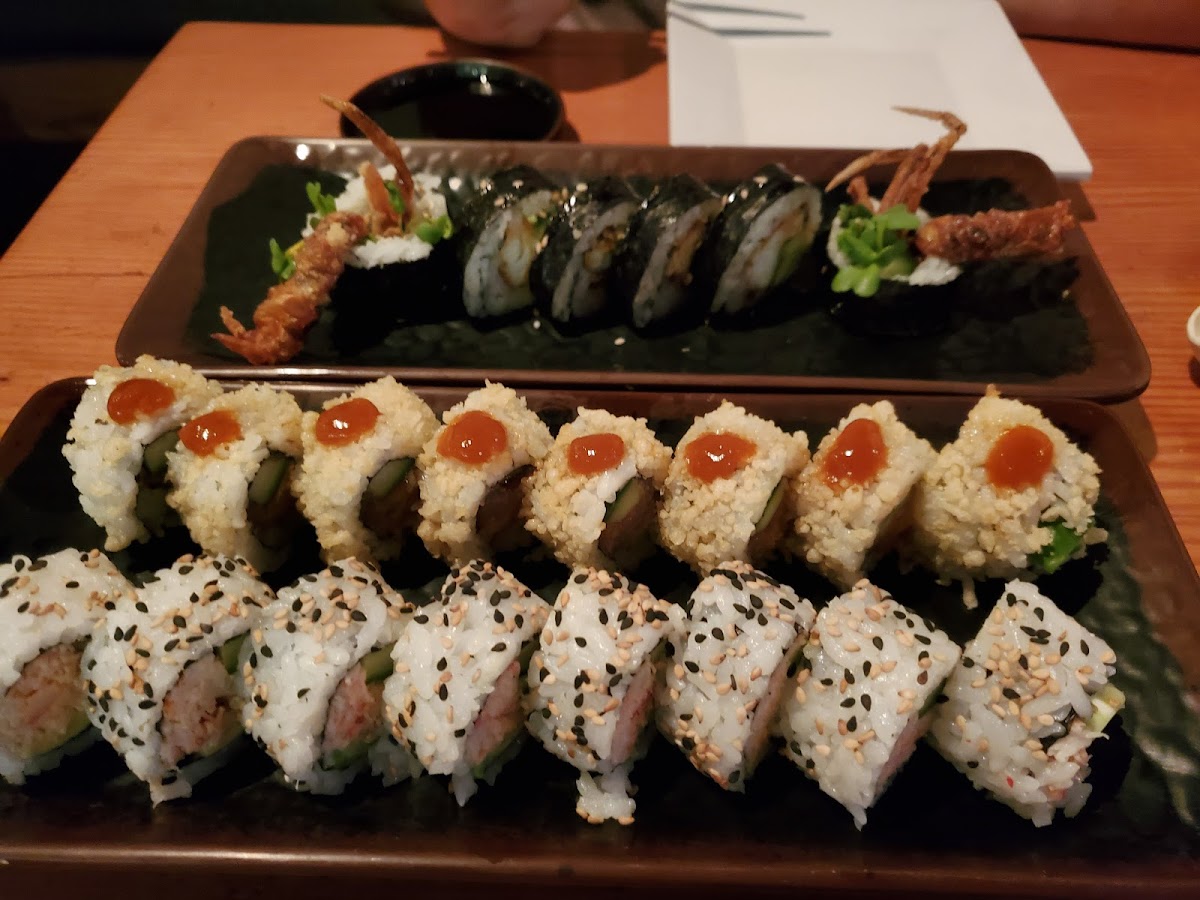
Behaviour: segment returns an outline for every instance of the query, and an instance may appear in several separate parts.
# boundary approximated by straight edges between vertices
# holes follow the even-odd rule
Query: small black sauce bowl
[[[394,137],[418,139],[540,141],[553,139],[563,123],[562,98],[545,82],[509,65],[487,60],[458,60],[411,67],[385,76],[363,87],[350,100]],[[342,136],[361,137],[361,132],[342,115],[339,124]]]

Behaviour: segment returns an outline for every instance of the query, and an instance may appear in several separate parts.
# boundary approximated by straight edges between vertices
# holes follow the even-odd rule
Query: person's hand
[[[450,34],[468,42],[495,47],[525,48],[534,45],[572,5],[574,0],[424,0],[427,10],[441,28]]]

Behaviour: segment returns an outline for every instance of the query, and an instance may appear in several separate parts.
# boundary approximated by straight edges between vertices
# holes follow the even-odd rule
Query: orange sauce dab
[[[1040,484],[1052,467],[1054,460],[1054,446],[1049,436],[1039,429],[1028,425],[1017,425],[1003,432],[993,445],[985,462],[985,468],[988,479],[993,487],[1003,490],[1022,490]]]
[[[107,403],[107,411],[109,416],[115,423],[125,425],[130,424],[139,419],[149,417],[170,407],[175,399],[175,392],[171,387],[157,380],[148,378],[131,378],[116,386],[109,396]]]
[[[756,443],[735,433],[704,432],[688,444],[684,451],[688,471],[697,480],[707,483],[732,476],[752,459],[757,450]]]
[[[888,449],[879,424],[871,418],[859,418],[851,421],[843,428],[824,458],[823,467],[826,482],[832,486],[862,486],[872,481],[887,464]]]
[[[235,415],[227,410],[216,410],[193,419],[180,428],[179,435],[180,442],[197,456],[208,456],[216,452],[223,445],[242,438],[242,431]]]
[[[467,410],[446,425],[438,439],[437,448],[439,455],[471,465],[483,465],[508,448],[507,431],[502,423],[486,412],[479,410]]]
[[[570,471],[579,475],[594,475],[616,468],[625,456],[625,443],[619,435],[612,433],[596,433],[575,438],[568,447],[567,460]]]
[[[318,417],[314,430],[316,441],[323,445],[333,447],[349,445],[372,432],[380,415],[378,408],[368,399],[359,397],[350,399],[324,410]]]

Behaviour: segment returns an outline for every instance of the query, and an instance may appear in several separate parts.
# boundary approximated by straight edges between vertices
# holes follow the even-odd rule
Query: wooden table
[[[89,372],[111,361],[118,330],[219,158],[231,143],[250,134],[333,135],[335,116],[314,100],[319,92],[343,96],[382,73],[413,64],[472,52],[424,29],[198,23],[185,27],[146,71],[0,263],[0,307],[8,325],[0,335],[0,428],[5,426],[28,396],[48,381]],[[1188,99],[1200,89],[1200,56],[1030,40],[1025,44],[1093,161],[1096,175],[1085,189],[1098,217],[1084,227],[1150,351],[1155,373],[1142,401],[1122,405],[1119,413],[1142,445],[1192,556],[1200,561],[1200,451],[1193,423],[1200,379],[1182,331],[1188,314],[1200,301],[1197,233],[1200,229],[1200,119]],[[562,90],[570,126],[583,142],[663,144],[667,139],[667,73],[664,36],[632,33],[560,33],[513,59]]]

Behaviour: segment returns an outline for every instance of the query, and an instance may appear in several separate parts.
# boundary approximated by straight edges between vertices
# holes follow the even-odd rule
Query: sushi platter
[[[387,787],[366,772],[328,797],[291,790],[274,772],[278,761],[251,747],[194,786],[190,797],[157,804],[104,741],[21,788],[0,786],[0,858],[49,863],[67,857],[96,864],[94,885],[120,885],[123,871],[201,859],[212,872],[406,878],[412,883],[533,886],[548,879],[584,889],[836,889],[854,885],[897,891],[1011,893],[1036,896],[1139,890],[1185,896],[1200,871],[1200,779],[1188,768],[1163,762],[1200,753],[1200,728],[1192,711],[1200,673],[1200,582],[1145,464],[1123,429],[1102,406],[1052,397],[1023,407],[1099,467],[1098,495],[1089,502],[1098,539],[1077,544],[1037,579],[1037,588],[1063,611],[1033,605],[1025,631],[1034,646],[1042,642],[1041,621],[1105,664],[1114,659],[1120,716],[1091,747],[1090,799],[1041,829],[978,790],[924,742],[871,808],[862,831],[840,803],[802,773],[810,748],[792,762],[770,752],[739,794],[740,768],[701,770],[686,736],[655,740],[633,769],[637,814],[623,826],[576,813],[576,769],[551,755],[552,732],[528,742],[491,783],[457,804],[443,777],[419,774]],[[936,450],[953,441],[976,398],[893,394],[754,394],[517,387],[524,424],[509,424],[510,438],[542,457],[551,434],[565,432],[580,406],[604,415],[639,417],[679,459],[698,425],[736,408],[762,427],[807,432],[806,446],[833,446],[850,410],[887,400],[896,417]],[[67,548],[104,548],[105,532],[84,509],[71,475],[82,457],[62,448],[85,441],[70,423],[108,374],[54,383],[33,396],[0,443],[0,559],[43,556]],[[1027,590],[990,577],[977,580],[978,610],[968,607],[961,586],[940,585],[931,571],[904,568],[891,553],[865,564],[871,579],[925,622],[894,633],[923,661],[909,674],[924,685],[930,648],[950,668],[960,647],[987,656],[997,623]],[[755,575],[735,564],[710,572],[720,591],[751,585],[753,609],[794,610],[830,607],[843,589],[794,559],[770,558]],[[613,592],[633,603],[633,586],[616,577],[599,590],[543,550],[516,547],[498,553],[497,561],[547,603],[570,590],[575,612]],[[416,606],[413,630],[436,604],[449,567],[414,541],[379,568],[379,576]],[[646,632],[707,601],[686,602],[701,576],[660,550],[632,565],[640,581],[667,604],[636,619]],[[292,608],[307,617],[313,599],[284,586],[324,565],[310,529],[263,578],[286,602],[275,614],[275,647]],[[108,552],[123,575],[141,576],[201,550],[180,529]],[[307,412],[344,410],[355,384],[310,381],[273,385],[274,408]],[[451,427],[501,390],[414,384],[414,393]],[[537,650],[530,682],[550,720],[560,695],[544,691],[565,663]],[[490,602],[501,632],[527,609],[493,586]],[[453,585],[472,594],[497,578],[490,564],[472,563]],[[159,594],[196,564],[186,559],[143,589],[152,614]],[[423,523],[420,536],[438,555],[451,555],[451,529]],[[365,589],[345,607],[349,636],[373,614]],[[419,651],[417,630],[395,653],[398,674]],[[560,596],[548,630],[574,627]],[[268,639],[257,633],[241,648],[241,658],[263,652]],[[222,381],[229,398],[261,390],[241,381]],[[275,716],[264,692],[251,719]],[[776,626],[747,608],[747,628]],[[116,642],[133,638],[133,628],[121,618]],[[814,681],[826,670],[809,644]],[[225,618],[217,626],[227,640],[237,629]],[[551,544],[560,557],[588,551]],[[1052,612],[1078,622],[1050,626]],[[773,438],[759,430],[753,440],[765,447]],[[683,560],[696,550],[670,547]],[[146,710],[163,702],[147,692]],[[513,408],[490,406],[503,419]],[[86,653],[104,657],[102,642]]]
[[[424,268],[385,267],[348,271],[295,350],[275,366],[249,362],[232,350],[222,327],[242,328],[284,271],[312,210],[310,190],[329,207],[366,160],[381,166],[385,158],[367,141],[262,137],[239,141],[224,157],[128,319],[117,342],[118,359],[127,364],[143,353],[184,361],[211,375],[258,378],[370,379],[388,373],[408,383],[478,384],[485,376],[520,385],[672,387],[694,390],[850,390],[978,394],[990,382],[1007,391],[1111,401],[1136,396],[1149,382],[1149,364],[1144,348],[1079,227],[1066,228],[1058,262],[970,264],[954,284],[924,289],[951,305],[915,324],[868,315],[830,286],[832,269],[824,254],[827,232],[845,194],[827,194],[811,250],[778,266],[770,281],[792,271],[768,300],[742,310],[741,299],[714,300],[712,317],[696,313],[694,296],[714,289],[727,251],[715,237],[696,248],[692,271],[683,275],[682,311],[664,324],[606,311],[586,319],[561,309],[473,305],[456,285],[480,277],[477,265],[460,262],[481,233],[471,222],[499,186],[505,170],[575,192],[575,206],[585,183],[609,212],[658,188],[665,201],[731,190],[772,166],[820,187],[859,156],[855,150],[688,148],[413,142],[402,147],[418,185],[437,182],[460,192],[477,209],[448,230]],[[954,151],[937,168],[925,202],[931,214],[1054,207],[1061,199],[1052,173],[1033,155],[1006,151]],[[535,258],[531,276],[563,281],[566,250]],[[752,217],[759,208],[748,201],[745,213],[729,202],[725,221]],[[644,312],[644,286],[616,293]],[[580,235],[603,215],[567,222]],[[623,272],[621,246],[616,247],[610,282]],[[429,210],[419,229],[445,221]],[[271,241],[283,268],[272,271]]]

